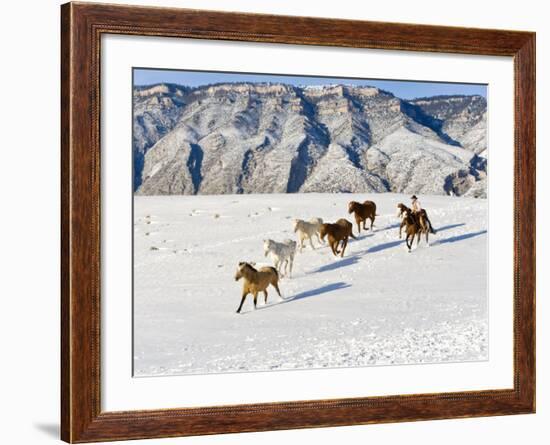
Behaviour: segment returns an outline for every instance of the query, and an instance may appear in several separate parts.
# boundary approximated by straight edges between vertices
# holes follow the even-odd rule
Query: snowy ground
[[[135,197],[134,240],[134,368],[136,376],[253,371],[285,369],[335,367],[486,360],[488,356],[486,283],[487,203],[484,199],[420,196],[438,233],[430,238],[430,248],[422,240],[419,248],[408,254],[403,241],[398,239],[397,202],[409,203],[408,196],[393,194],[361,195],[339,194],[288,194],[284,195],[252,195]],[[293,237],[291,219],[321,217],[328,223],[344,216],[354,223],[352,215],[347,215],[347,202],[353,200],[373,199],[378,205],[375,232],[362,232],[357,241],[350,241],[344,259],[335,258],[326,245],[314,251],[309,247],[296,256],[293,279],[283,278],[280,285],[285,301],[279,302],[272,288],[266,307],[261,304],[255,312],[249,295],[241,314],[234,313],[240,301],[242,282],[234,282],[238,261],[270,262],[263,255],[262,239],[270,238],[278,241]]]

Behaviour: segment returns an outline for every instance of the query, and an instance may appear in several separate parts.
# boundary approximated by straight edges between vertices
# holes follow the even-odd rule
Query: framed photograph
[[[535,33],[523,32],[67,2],[62,8],[62,161],[62,376],[62,439],[71,443],[528,413],[535,412]]]

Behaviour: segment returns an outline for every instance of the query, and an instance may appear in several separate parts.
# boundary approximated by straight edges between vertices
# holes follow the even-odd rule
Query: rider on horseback
[[[433,228],[433,227],[428,217],[426,210],[422,209],[422,207],[416,195],[412,195],[411,198],[412,202],[411,209],[413,213],[414,216],[417,217],[423,216],[428,224],[429,226],[430,233],[435,234],[436,232]]]

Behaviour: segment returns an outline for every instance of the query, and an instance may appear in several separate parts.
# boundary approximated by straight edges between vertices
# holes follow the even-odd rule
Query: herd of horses
[[[353,233],[353,224],[345,218],[338,219],[335,223],[325,223],[322,218],[314,218],[308,221],[293,219],[293,229],[296,234],[299,244],[293,240],[289,239],[279,242],[270,239],[264,240],[264,255],[272,258],[275,267],[268,266],[255,269],[255,263],[245,262],[240,262],[235,276],[236,281],[243,279],[242,299],[236,313],[240,312],[248,294],[253,295],[254,306],[256,310],[258,294],[263,292],[266,305],[268,294],[267,289],[270,284],[275,288],[280,299],[282,299],[278,283],[280,278],[287,274],[291,278],[294,259],[297,251],[302,252],[305,241],[309,241],[310,246],[314,249],[313,239],[315,238],[319,244],[324,243],[326,238],[334,256],[343,257],[349,238],[357,239]],[[417,212],[399,202],[397,206],[397,215],[401,220],[399,228],[399,240],[404,229],[405,235],[405,242],[409,253],[416,237],[418,246],[423,233],[427,244],[429,239],[429,233],[435,233],[424,209]],[[367,200],[362,203],[351,201],[348,205],[348,214],[353,214],[359,234],[363,230],[368,231],[366,224],[369,219],[372,232],[376,216],[376,203]]]

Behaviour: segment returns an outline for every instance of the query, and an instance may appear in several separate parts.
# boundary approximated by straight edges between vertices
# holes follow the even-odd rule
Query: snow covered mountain
[[[427,114],[441,121],[441,130],[458,142],[465,148],[479,154],[486,149],[486,115],[487,107],[486,98],[479,96],[436,96],[428,98],[423,98],[412,100],[411,103],[420,107]]]
[[[163,84],[134,88],[133,152],[134,156],[134,191],[141,195],[257,193],[326,192],[393,192],[485,196],[486,158],[486,100],[479,96],[442,96],[404,101],[378,88],[337,85],[302,88],[285,84],[227,83],[190,88],[176,85]]]

